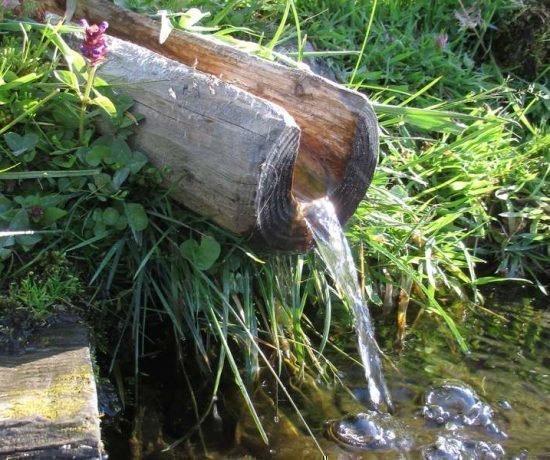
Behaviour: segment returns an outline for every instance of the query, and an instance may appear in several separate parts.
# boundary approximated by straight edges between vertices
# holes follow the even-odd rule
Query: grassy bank
[[[131,113],[131,101],[114,93],[98,79],[89,99],[82,98],[91,72],[83,60],[64,46],[62,29],[24,26],[7,21],[0,24],[0,223],[1,291],[8,310],[35,307],[36,292],[50,300],[32,314],[40,319],[63,304],[78,308],[93,318],[103,351],[113,359],[112,368],[123,345],[132,337],[136,378],[141,358],[161,347],[150,333],[160,321],[172,332],[178,368],[201,370],[209,385],[202,392],[187,380],[191,396],[196,390],[205,398],[190,409],[198,419],[209,412],[227,369],[231,369],[245,399],[260,370],[268,368],[274,376],[311,371],[331,379],[333,369],[322,353],[334,331],[353,323],[314,252],[302,256],[258,254],[243,241],[175,204],[159,186],[161,172],[149,166],[141,153],[132,151],[127,142],[140,117]],[[496,62],[500,25],[527,14],[512,0],[478,2],[476,7],[458,8],[456,1],[380,1],[220,2],[199,0],[184,3],[210,13],[198,22],[171,15],[174,26],[203,27],[225,39],[248,39],[260,44],[254,50],[273,60],[275,45],[294,48],[296,60],[309,58],[304,42],[311,43],[340,82],[369,95],[379,118],[382,135],[379,165],[372,186],[347,228],[372,311],[397,317],[397,338],[402,341],[417,312],[429,312],[422,320],[450,328],[460,342],[460,329],[446,312],[447,302],[457,297],[469,305],[482,304],[479,286],[511,278],[527,279],[545,293],[550,259],[548,113],[547,69],[535,64],[535,74],[524,74],[520,62],[508,69]],[[28,277],[53,250],[64,255],[64,262],[55,262],[77,274],[81,285],[68,293],[51,290],[51,275]],[[183,2],[127,1],[127,6],[152,15],[162,8],[179,13]],[[94,120],[100,117],[116,131],[116,136],[102,137],[95,131]],[[13,19],[18,11],[5,11],[5,17]]]

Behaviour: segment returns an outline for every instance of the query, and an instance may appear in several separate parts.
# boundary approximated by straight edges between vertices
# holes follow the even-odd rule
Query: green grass
[[[382,129],[380,160],[371,188],[346,228],[357,259],[365,292],[375,313],[389,312],[397,318],[399,340],[406,340],[408,306],[442,317],[463,347],[467,346],[446,307],[450,298],[478,304],[483,302],[479,286],[504,279],[524,277],[546,294],[550,261],[549,178],[549,136],[546,128],[548,96],[544,71],[529,83],[497,66],[492,54],[492,34],[497,18],[516,13],[519,5],[510,0],[481,0],[474,28],[460,28],[455,1],[236,1],[194,0],[190,2],[130,0],[126,4],[150,15],[163,8],[177,12],[192,5],[212,14],[195,24],[218,28],[217,36],[256,40],[254,50],[269,58],[274,45],[295,45],[300,60],[306,37],[324,57],[342,83],[370,95]],[[203,421],[220,389],[228,368],[253,414],[250,390],[266,368],[287,392],[283,376],[314,373],[331,382],[338,375],[322,351],[339,349],[329,337],[336,328],[351,328],[352,320],[314,252],[304,255],[258,255],[242,240],[179,207],[157,186],[161,175],[126,144],[135,120],[129,113],[132,102],[98,85],[94,93],[98,104],[86,107],[84,136],[80,135],[82,91],[87,80],[86,68],[67,65],[75,55],[66,49],[60,31],[0,23],[0,210],[0,271],[3,291],[8,289],[7,279],[20,281],[53,249],[64,252],[75,266],[99,315],[122,329],[105,345],[114,362],[128,337],[132,337],[136,377],[141,359],[157,346],[149,326],[161,318],[171,327],[182,356],[194,361],[208,381],[211,398],[195,404],[195,418]],[[95,117],[104,117],[118,131],[115,138],[99,137],[92,122]],[[438,47],[434,39],[443,32],[450,36],[446,47]],[[101,96],[113,101],[117,112],[110,112]],[[29,228],[34,234],[16,234]]]
[[[12,282],[9,286],[7,294],[7,300],[12,300],[30,308],[33,318],[37,320],[43,319],[49,314],[54,312],[57,307],[64,307],[75,303],[79,295],[84,291],[79,279],[72,271],[64,255],[56,252],[50,252],[47,256],[42,258],[33,271],[26,272],[19,280]]]
[[[348,229],[352,241],[366,243],[373,301],[380,299],[390,287],[395,294],[402,285],[413,291],[417,303],[443,315],[440,305],[431,301],[437,291],[442,298],[451,292],[465,299],[482,300],[477,287],[500,277],[529,279],[546,294],[544,276],[549,254],[548,249],[548,139],[545,110],[548,97],[544,72],[530,85],[512,76],[506,80],[491,55],[492,35],[497,18],[518,14],[522,7],[514,2],[493,0],[480,2],[476,8],[463,10],[456,2],[363,1],[359,2],[300,1],[296,6],[293,2],[228,2],[223,10],[217,2],[198,0],[188,5],[213,11],[212,17],[203,20],[205,25],[221,27],[219,34],[232,33],[240,38],[239,28],[245,26],[258,32],[260,43],[294,43],[299,57],[305,35],[319,51],[348,51],[348,54],[330,55],[327,59],[341,82],[368,93],[372,100],[384,134],[381,148],[382,160],[372,188]],[[148,12],[165,6],[178,11],[184,6],[175,2],[136,2],[128,5]],[[444,32],[449,36],[445,47],[438,46],[436,38]],[[291,20],[288,12],[290,7],[296,13]]]

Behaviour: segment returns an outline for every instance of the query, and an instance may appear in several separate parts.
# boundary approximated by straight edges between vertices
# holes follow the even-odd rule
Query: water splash
[[[359,286],[354,262],[349,245],[337,217],[333,204],[326,197],[315,201],[301,203],[301,212],[316,241],[318,250],[337,286],[351,306],[355,316],[355,325],[358,342],[358,348],[364,368],[371,401],[379,409],[384,403],[388,411],[393,412],[393,405],[383,376],[378,347],[376,342],[368,308]]]

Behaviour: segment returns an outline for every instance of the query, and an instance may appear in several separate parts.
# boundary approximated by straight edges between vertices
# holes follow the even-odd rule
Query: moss
[[[51,322],[55,322],[54,313],[64,311],[67,306],[71,307],[77,302],[83,290],[80,280],[74,275],[75,270],[67,260],[65,255],[57,251],[51,251],[44,254],[33,271],[27,271],[18,277],[11,277],[7,280],[0,280],[0,291],[5,290],[5,294],[0,296],[0,349],[15,354],[27,344],[35,331]]]
[[[0,417],[5,419],[36,418],[49,421],[54,421],[64,418],[74,417],[83,411],[88,403],[88,397],[90,390],[90,385],[93,375],[87,370],[85,365],[80,368],[76,368],[74,373],[60,375],[55,377],[51,385],[46,388],[40,389],[8,390],[4,399],[9,402],[4,408],[0,408]]]

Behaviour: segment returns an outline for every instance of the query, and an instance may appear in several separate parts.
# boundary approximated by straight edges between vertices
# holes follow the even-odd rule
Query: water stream
[[[317,244],[317,249],[325,263],[337,287],[349,304],[355,317],[355,326],[359,351],[364,368],[370,400],[377,410],[383,409],[384,404],[389,412],[393,412],[393,407],[383,374],[378,346],[376,341],[368,307],[359,285],[354,261],[348,243],[338,219],[333,204],[326,198],[301,204],[301,210],[307,224],[310,229]]]

